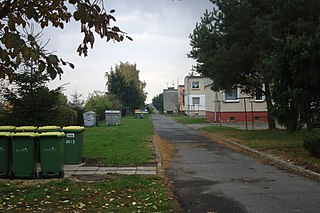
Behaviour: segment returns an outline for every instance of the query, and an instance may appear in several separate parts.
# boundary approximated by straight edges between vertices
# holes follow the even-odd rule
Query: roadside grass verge
[[[195,124],[208,123],[208,120],[205,118],[197,118],[189,117],[185,115],[179,114],[170,114],[166,116],[170,117],[176,121],[183,124]]]
[[[121,118],[121,126],[108,126],[103,123],[96,127],[86,127],[84,134],[83,157],[90,158],[99,159],[103,164],[111,166],[112,165],[142,165],[148,163],[152,158],[152,152],[148,144],[150,145],[149,141],[153,133],[151,119],[136,119],[132,117]]]
[[[303,141],[307,133],[306,129],[298,132],[293,133],[289,133],[282,129],[268,130],[263,130],[247,131],[224,126],[210,126],[206,127],[200,128],[200,130],[226,138],[234,140],[235,142],[243,144],[251,148],[276,156],[284,160],[293,162],[297,165],[306,167],[308,169],[318,172],[320,172],[320,159],[310,156],[309,152],[303,148]],[[316,131],[320,131],[318,128]]]
[[[172,198],[168,197],[160,177],[110,175],[106,176],[105,180],[91,183],[74,181],[69,179],[48,181],[32,180],[28,182],[20,180],[6,181],[0,180],[0,211],[7,212],[125,212],[172,212],[174,208],[172,202]]]

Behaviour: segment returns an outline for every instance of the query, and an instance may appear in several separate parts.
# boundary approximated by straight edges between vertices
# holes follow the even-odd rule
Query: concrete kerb
[[[64,167],[65,176],[66,178],[68,177],[82,175],[97,175],[116,174],[135,175],[135,174],[140,175],[157,175],[157,168],[155,167],[148,167],[150,166],[145,167],[141,166],[137,167],[87,167],[76,165],[70,166],[72,165],[68,165]]]
[[[154,149],[156,157],[157,163],[156,172],[159,174],[164,174],[164,171],[162,167],[162,159],[159,148],[154,142],[154,140],[152,140],[152,142]],[[156,133],[154,133],[153,138],[156,137]]]

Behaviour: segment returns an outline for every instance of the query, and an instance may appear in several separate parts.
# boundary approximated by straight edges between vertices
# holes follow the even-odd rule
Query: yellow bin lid
[[[38,135],[40,137],[65,137],[66,135],[65,133],[61,132],[45,132]]]
[[[37,133],[27,132],[19,132],[11,134],[12,137],[32,137],[33,138],[38,137],[38,134]]]
[[[16,127],[17,126],[0,126],[0,131],[13,131]]]
[[[0,132],[0,137],[11,137],[12,133],[8,132]]]
[[[16,127],[15,130],[17,132],[33,132],[39,127],[33,126],[19,126],[21,127]]]
[[[39,130],[42,131],[53,130],[57,130],[58,131],[62,129],[58,126],[42,126],[37,129],[39,132]]]
[[[84,131],[85,128],[82,126],[66,126],[68,127],[63,127],[62,130],[64,132],[80,132]]]

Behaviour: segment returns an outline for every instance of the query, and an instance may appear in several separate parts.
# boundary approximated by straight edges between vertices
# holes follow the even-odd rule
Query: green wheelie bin
[[[61,129],[61,127],[57,126],[42,126],[36,129],[38,130],[35,130],[39,133],[48,132],[59,132]]]
[[[49,132],[59,132],[61,129],[61,127],[57,126],[41,126],[37,128],[36,131],[36,132],[40,133]],[[38,139],[37,144],[37,161],[40,162],[41,155],[39,145],[40,147],[39,141]]]
[[[64,176],[64,169],[63,171],[64,163],[64,153],[65,133],[59,132],[46,132],[39,134],[40,161],[41,169],[39,173],[39,178],[52,176],[55,177],[59,177],[63,178]]]
[[[36,131],[38,127],[34,126],[19,126],[21,127],[16,127],[15,130],[15,132],[36,132]]]
[[[67,164],[78,164],[82,163],[83,143],[83,137],[84,127],[80,126],[68,126],[62,128],[62,133],[63,131],[66,135],[65,142],[65,148],[64,163]]]
[[[17,133],[14,133],[11,135],[12,139],[12,158],[11,173],[12,177],[17,178],[15,177],[22,178],[34,178],[37,176],[36,165],[36,140],[38,136],[38,134],[37,133],[27,132],[21,132]]]
[[[0,126],[0,132],[14,132],[14,131],[16,127],[14,126]]]
[[[0,132],[0,175],[4,177],[8,177],[9,176],[10,168],[10,155],[11,147],[10,149],[11,143],[11,133],[9,132]]]

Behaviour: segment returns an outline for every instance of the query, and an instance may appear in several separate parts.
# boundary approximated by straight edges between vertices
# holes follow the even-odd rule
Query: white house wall
[[[205,105],[206,104],[205,99],[205,78],[198,76],[186,76],[184,80],[185,93],[184,94],[184,104],[185,114],[192,117],[195,116],[205,117]],[[199,103],[200,104],[193,104],[192,100],[194,99],[192,98],[200,98]],[[192,85],[196,82],[197,82],[199,86],[198,88],[192,88]]]
[[[266,121],[267,117],[267,107],[265,99],[261,101],[256,101],[252,98],[248,94],[242,93],[238,90],[239,97],[239,101],[225,102],[225,96],[224,91],[212,91],[210,86],[205,87],[205,106],[206,116],[208,120],[218,122],[218,119],[222,119],[225,122],[230,122],[230,118],[235,118],[235,122],[240,122],[244,121],[244,118],[249,116],[248,120],[255,120]]]

